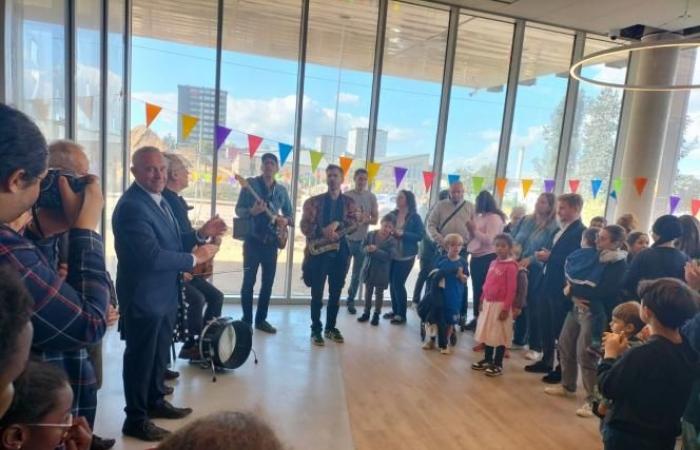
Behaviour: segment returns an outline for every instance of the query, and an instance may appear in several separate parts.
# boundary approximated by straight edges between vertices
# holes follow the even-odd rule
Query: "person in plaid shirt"
[[[94,419],[96,399],[95,374],[86,351],[88,346],[101,340],[106,330],[106,313],[109,300],[109,283],[106,272],[102,238],[94,231],[100,220],[103,203],[100,187],[95,178],[89,178],[83,195],[74,193],[63,176],[58,179],[63,211],[56,211],[34,208],[34,219],[28,227],[29,235],[45,238],[69,230],[70,250],[68,272],[65,280],[58,275],[39,248],[29,239],[8,225],[34,206],[39,195],[41,180],[46,176],[47,162],[47,144],[38,127],[24,114],[5,105],[0,105],[0,265],[7,265],[18,272],[34,301],[32,351],[34,355],[65,369],[74,392],[73,415],[86,417],[90,423]]]

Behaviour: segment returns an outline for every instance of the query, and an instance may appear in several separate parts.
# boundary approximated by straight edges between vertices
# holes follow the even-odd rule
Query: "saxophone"
[[[341,223],[336,221],[332,223],[334,230],[336,230],[338,238],[333,240],[323,237],[321,238],[308,240],[307,245],[307,250],[308,254],[315,256],[331,251],[337,251],[340,247],[340,241],[345,235],[350,234],[357,230],[359,224],[354,224],[342,230],[337,231]]]

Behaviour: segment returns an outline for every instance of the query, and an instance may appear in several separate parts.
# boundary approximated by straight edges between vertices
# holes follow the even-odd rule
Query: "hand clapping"
[[[619,335],[615,333],[603,333],[604,349],[604,358],[617,358],[629,348],[629,343],[625,335]]]

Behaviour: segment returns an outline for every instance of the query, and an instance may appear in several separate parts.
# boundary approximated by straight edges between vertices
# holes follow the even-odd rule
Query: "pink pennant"
[[[248,137],[249,150],[249,154],[250,158],[252,158],[258,149],[261,144],[263,140],[263,138],[258,136],[249,134]]]
[[[576,179],[573,179],[569,180],[569,185],[572,193],[577,193],[580,183],[580,180]]]

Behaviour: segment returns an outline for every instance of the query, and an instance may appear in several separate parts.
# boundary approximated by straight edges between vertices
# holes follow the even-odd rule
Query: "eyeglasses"
[[[65,423],[35,423],[23,424],[30,427],[51,428],[60,428],[69,429],[74,426],[73,419],[73,415],[69,414]]]

